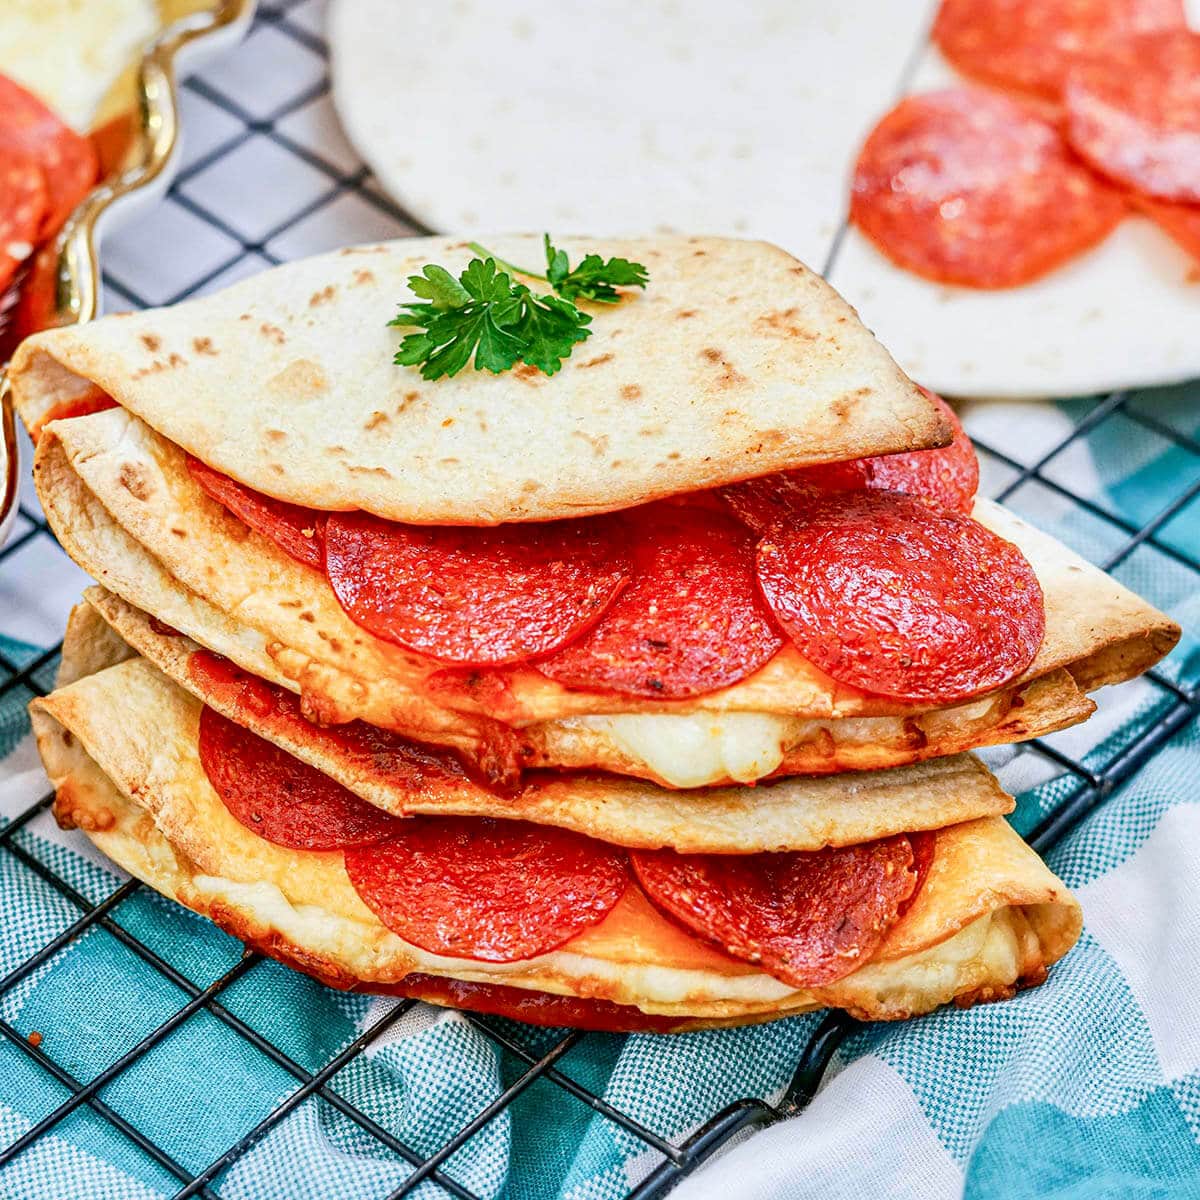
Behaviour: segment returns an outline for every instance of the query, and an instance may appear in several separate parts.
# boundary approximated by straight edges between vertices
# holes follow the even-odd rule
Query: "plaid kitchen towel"
[[[211,1192],[228,1200],[363,1200],[385,1196],[492,1103],[560,1035],[497,1021],[512,1052],[455,1013],[336,993],[269,962],[243,960],[236,942],[144,888],[129,887],[111,911],[30,971],[21,966],[81,916],[77,899],[100,903],[123,882],[80,836],[60,832],[44,812],[17,831],[0,857],[0,1145],[22,1145],[0,1168],[2,1200],[146,1200],[173,1195],[190,1175],[223,1161]],[[945,1012],[901,1026],[861,1026],[841,1047],[817,1097],[804,1114],[753,1136],[700,1170],[675,1193],[681,1197],[921,1197],[1179,1197],[1200,1195],[1200,739],[1194,722],[1050,853],[1051,866],[1080,894],[1088,921],[1082,941],[1040,987],[1007,1004]],[[1177,389],[1132,398],[1150,425],[1116,412],[1061,453],[1008,503],[1099,562],[1120,550],[1130,525],[1143,525],[1200,478],[1200,392]],[[554,1069],[662,1137],[676,1142],[723,1105],[745,1096],[780,1098],[819,1014],[762,1027],[670,1037],[585,1035],[558,1060]],[[660,1160],[647,1144],[546,1077],[538,1079],[443,1162],[419,1196],[620,1198]],[[1117,575],[1178,617],[1189,632],[1163,673],[1184,688],[1200,682],[1199,501],[1120,562]],[[968,429],[1009,457],[984,460],[985,488],[993,492],[1067,433],[1094,402],[1057,405],[977,404],[967,412]],[[1171,696],[1146,680],[1110,691],[1090,724],[1054,737],[1057,748],[1098,767],[1167,710]],[[0,819],[11,820],[43,796],[47,787],[26,732],[22,695],[0,703]],[[1015,823],[1026,832],[1076,785],[1036,753],[1003,747],[990,757],[1009,789],[1021,792]],[[326,1097],[296,1099],[300,1079],[328,1069]],[[60,1113],[73,1088],[101,1077],[94,1101]],[[171,1031],[110,1078],[106,1071],[166,1024]],[[227,1151],[276,1111],[267,1134],[225,1164]],[[37,870],[44,862],[79,895],[66,895]],[[0,645],[10,660],[29,651]]]

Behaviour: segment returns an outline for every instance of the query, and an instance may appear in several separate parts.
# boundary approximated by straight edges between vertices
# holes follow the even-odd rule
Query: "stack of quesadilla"
[[[644,263],[649,286],[579,308],[596,317],[559,369],[460,370],[440,379],[394,360],[398,338],[385,321],[427,264],[463,271],[478,249],[446,238],[356,248],[275,269],[208,298],[31,337],[12,363],[13,396],[37,443],[35,478],[49,520],[68,553],[98,581],[70,620],[58,689],[33,709],[60,822],[79,827],[122,867],[256,947],[337,987],[393,992],[540,1022],[615,1029],[680,1029],[763,1020],[829,1005],[879,1019],[1006,996],[1041,979],[1080,932],[1078,904],[1002,818],[1013,804],[970,749],[1037,736],[1087,718],[1092,690],[1143,672],[1175,644],[1178,627],[1119,584],[1001,508],[978,499],[975,455],[948,406],[907,379],[834,291],[784,252],[762,244],[682,237],[563,245],[570,256],[598,253]],[[534,261],[538,241],[515,236],[490,242],[499,261]]]

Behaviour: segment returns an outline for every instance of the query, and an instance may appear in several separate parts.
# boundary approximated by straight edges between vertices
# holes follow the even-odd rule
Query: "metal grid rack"
[[[184,994],[187,1003],[85,1083],[9,1023],[0,1019],[0,1035],[67,1090],[67,1098],[0,1153],[0,1169],[84,1105],[178,1180],[177,1197],[201,1196],[219,1200],[220,1175],[300,1105],[315,1096],[414,1168],[393,1196],[407,1195],[428,1181],[441,1186],[442,1194],[469,1200],[474,1194],[443,1170],[448,1159],[535,1082],[546,1081],[568,1102],[585,1105],[623,1130],[659,1160],[629,1197],[658,1197],[741,1131],[769,1124],[799,1112],[813,1097],[831,1057],[856,1022],[839,1013],[830,1014],[814,1028],[781,1101],[747,1096],[714,1113],[687,1138],[674,1144],[581,1085],[558,1064],[592,1034],[569,1032],[546,1047],[545,1038],[528,1045],[510,1023],[469,1015],[466,1019],[520,1066],[511,1084],[433,1154],[418,1153],[337,1091],[330,1081],[414,1004],[403,1000],[316,1071],[304,1066],[224,1005],[221,993],[264,961],[251,952],[204,986],[190,979],[121,923],[118,911],[143,885],[126,881],[97,903],[80,893],[20,835],[53,801],[47,794],[0,831],[0,853],[16,859],[79,910],[76,920],[0,981],[0,994],[6,993],[94,927],[105,931]],[[172,292],[141,295],[120,276],[121,253],[106,254],[108,308],[177,302],[262,266],[345,242],[429,231],[383,195],[330,122],[327,51],[320,35],[319,0],[289,0],[261,7],[251,36],[266,55],[301,52],[307,65],[290,69],[293,94],[279,103],[246,105],[233,78],[222,87],[220,68],[184,85],[184,106],[209,109],[210,145],[194,147],[170,194],[174,223],[190,221],[207,231],[208,265]],[[296,1086],[268,1115],[198,1172],[183,1166],[100,1097],[103,1090],[202,1009],[292,1078]],[[1200,496],[1200,478],[1183,487],[1167,506],[1140,525],[1067,488],[1055,468],[1074,444],[1111,420],[1130,420],[1174,447],[1200,457],[1200,443],[1117,393],[1097,401],[1035,461],[1022,463],[976,439],[984,464],[1003,477],[1002,501],[1031,484],[1093,515],[1121,540],[1101,566],[1117,570],[1144,547],[1166,556],[1200,578],[1200,563],[1162,534],[1166,526]],[[1028,749],[1076,781],[1066,798],[1041,818],[1028,840],[1043,853],[1146,763],[1172,736],[1200,713],[1200,691],[1153,671],[1149,677],[1159,699],[1143,726],[1098,764],[1039,741]],[[242,151],[267,156],[256,168],[269,171],[276,160],[292,173],[279,185],[290,192],[301,175],[310,197],[279,215],[256,210],[257,229],[239,228],[213,210],[206,196],[236,178]],[[59,651],[56,644],[23,663],[0,653],[0,698],[45,692]],[[34,502],[28,500],[11,539],[0,551],[0,570],[21,571],[20,556],[38,541],[57,547]],[[125,254],[172,253],[169,239],[189,235],[174,224],[158,236],[142,227]],[[322,224],[322,213],[344,206],[336,233]],[[154,277],[171,277],[170,261]],[[221,177],[222,163],[235,173]]]

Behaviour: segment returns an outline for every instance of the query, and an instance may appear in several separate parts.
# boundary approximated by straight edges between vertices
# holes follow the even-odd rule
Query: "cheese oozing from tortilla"
[[[631,1004],[650,1014],[669,1015],[692,1012],[700,1016],[718,1015],[724,1005],[736,1009],[804,1009],[821,1006],[821,993],[794,989],[762,972],[737,973],[663,963],[623,961],[618,954],[609,958],[565,948],[516,963],[487,963],[432,954],[408,944],[393,934],[370,928],[369,935],[352,920],[316,904],[295,903],[271,883],[247,883],[199,873],[190,884],[205,900],[241,913],[257,927],[279,931],[292,944],[344,962],[366,975],[393,956],[412,959],[416,971],[462,979],[567,994],[581,994],[580,981],[619,1003]],[[839,989],[886,1012],[890,1009],[926,1011],[945,1003],[964,987],[986,978],[1007,984],[1018,977],[1021,959],[1019,928],[1022,920],[1014,908],[1004,908],[979,916],[944,941],[898,960],[869,962],[840,982]],[[374,954],[362,951],[367,944],[374,946]]]
[[[817,738],[824,730],[831,744],[884,742],[904,736],[904,719],[896,717],[841,718],[836,721],[821,721],[760,712],[696,713],[688,714],[611,714],[570,718],[551,724],[569,735],[573,731],[587,731],[611,741],[630,760],[670,786],[684,789],[702,787],[728,780],[749,784],[771,775],[780,765],[788,750],[803,740]],[[946,709],[947,718],[935,710],[922,716],[933,729],[939,721],[982,722],[998,704],[996,696]]]
[[[726,778],[749,783],[769,774],[780,765],[795,722],[792,718],[762,713],[626,714],[579,717],[570,722],[608,736],[630,757],[648,766],[657,777],[678,788],[698,787]]]

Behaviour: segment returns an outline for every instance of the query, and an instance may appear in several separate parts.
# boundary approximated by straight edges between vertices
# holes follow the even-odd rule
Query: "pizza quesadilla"
[[[89,645],[90,677],[67,690],[77,706],[105,708],[113,696],[136,695],[142,711],[154,713],[156,728],[170,740],[173,731],[194,727],[200,706],[206,707],[315,768],[367,802],[395,816],[444,815],[508,818],[561,827],[618,845],[649,849],[664,847],[695,853],[750,853],[783,849],[806,850],[858,843],[898,833],[937,828],[1011,810],[1012,802],[978,760],[963,754],[880,772],[781,778],[754,789],[731,787],[672,791],[638,780],[610,775],[531,771],[516,792],[499,792],[467,769],[452,751],[417,743],[358,721],[338,726],[316,726],[304,717],[297,697],[160,626],[100,588],[90,588],[72,618],[68,640],[72,665]],[[134,644],[155,651],[142,658],[122,639],[135,632]]]
[[[31,707],[60,822],[79,827],[125,869],[249,943],[329,983],[583,1028],[666,1030],[765,1020],[828,1005],[880,1020],[1006,996],[1039,980],[1080,934],[1079,905],[1002,818],[1014,804],[969,749],[1039,736],[1088,718],[1091,691],[1144,672],[1176,644],[1179,627],[1121,584],[977,493],[979,463],[951,408],[904,377],[843,301],[800,263],[763,244],[676,237],[557,247],[545,237],[546,274],[529,271],[531,239],[496,239],[496,251],[444,238],[362,247],[278,269],[200,301],[29,338],[12,363],[12,395],[37,445],[34,477],[48,520],[69,555],[98,581],[71,618],[57,690]],[[378,315],[408,288],[413,297],[388,326]]]
[[[42,424],[55,405],[104,393],[211,467],[281,501],[328,510],[362,510],[394,521],[477,525],[508,521],[539,521],[617,509],[790,466],[941,445],[951,434],[943,415],[912,385],[837,293],[786,252],[762,243],[666,236],[601,243],[564,239],[565,250],[640,257],[652,273],[653,287],[627,295],[553,379],[524,368],[496,376],[464,372],[447,387],[393,367],[396,338],[385,321],[411,276],[430,260],[460,270],[474,253],[461,239],[424,238],[342,250],[273,269],[208,298],[57,331],[27,342],[14,359],[12,376],[26,424]],[[540,238],[492,238],[495,252],[513,263],[540,258]]]
[[[801,655],[796,645],[775,632],[765,661],[734,682],[708,690],[706,674],[693,695],[670,701],[549,678],[545,659],[503,667],[455,669],[365,629],[345,610],[328,579],[246,524],[201,488],[180,451],[127,411],[116,408],[49,424],[41,437],[34,471],[50,522],[70,554],[112,591],[248,670],[302,693],[309,714],[324,722],[357,718],[419,739],[456,747],[502,778],[522,767],[595,768],[642,776],[669,786],[691,787],[771,776],[883,767],[1040,735],[1084,719],[1094,709],[1085,692],[1130,678],[1156,662],[1179,637],[1173,622],[1066,548],[990,502],[973,500],[974,522],[997,542],[1016,547],[1041,593],[1032,604],[1041,634],[1025,667],[979,695],[950,705],[885,697],[840,682]],[[994,624],[996,577],[985,578],[985,605],[970,628]],[[722,646],[744,635],[753,656],[759,634],[722,629]],[[626,647],[640,648],[642,633],[617,627]],[[625,517],[666,529],[644,508]],[[729,559],[712,559],[709,580],[714,579]],[[757,604],[752,574],[741,593]],[[693,613],[680,616],[676,628],[696,625]],[[842,604],[827,620],[842,620],[849,608]],[[725,534],[732,517],[711,522]]]
[[[398,991],[532,1019],[611,1028],[688,1028],[777,1017],[829,1005],[872,1020],[905,1017],[947,1002],[996,999],[1040,978],[1079,936],[1080,912],[1073,898],[998,815],[814,852],[720,855],[625,849],[578,834],[511,819],[396,818],[362,801],[335,781],[198,702],[137,657],[82,676],[75,656],[93,642],[95,614],[79,613],[64,648],[65,676],[74,680],[32,706],[41,752],[56,789],[59,820],[80,828],[124,868],[255,946],[335,986]]]

